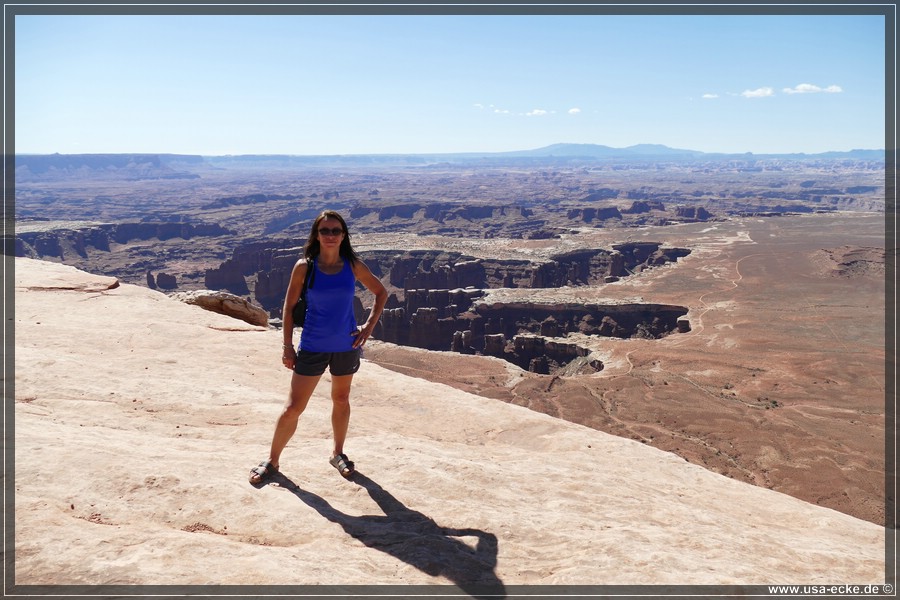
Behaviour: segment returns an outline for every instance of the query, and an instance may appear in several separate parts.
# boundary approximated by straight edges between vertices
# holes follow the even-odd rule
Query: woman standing
[[[344,452],[343,446],[347,435],[350,416],[349,398],[352,380],[360,365],[360,350],[371,334],[382,313],[387,297],[387,291],[352,248],[346,223],[337,212],[326,210],[315,219],[304,249],[304,258],[299,259],[293,268],[283,307],[283,365],[293,370],[289,397],[277,421],[268,459],[252,469],[249,480],[254,484],[263,482],[279,470],[281,453],[296,430],[298,421],[327,366],[331,372],[332,422],[334,445],[330,463],[346,478],[354,472],[354,464]],[[313,277],[306,293],[308,307],[298,350],[294,349],[292,307],[297,303],[308,269]],[[360,282],[375,295],[374,305],[365,323],[358,328],[353,311],[356,281]]]

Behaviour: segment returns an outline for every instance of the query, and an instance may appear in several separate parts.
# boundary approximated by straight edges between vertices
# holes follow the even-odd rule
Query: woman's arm
[[[362,260],[357,260],[353,267],[354,274],[357,280],[361,282],[375,297],[375,301],[366,321],[359,330],[353,345],[354,349],[360,347],[367,341],[379,319],[382,313],[388,297],[387,290],[379,279],[373,275],[367,265]]]
[[[283,359],[288,356],[293,364],[295,354],[293,343],[293,331],[294,327],[292,310],[299,298],[307,271],[308,267],[305,259],[301,258],[295,264],[292,271],[283,306],[282,313],[283,351]],[[289,368],[294,368],[292,363]]]

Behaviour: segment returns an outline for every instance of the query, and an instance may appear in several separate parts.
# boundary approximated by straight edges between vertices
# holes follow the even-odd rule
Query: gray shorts
[[[299,375],[310,376],[317,376],[322,375],[327,367],[332,375],[336,376],[351,375],[357,372],[360,366],[360,352],[358,348],[347,352],[323,353],[300,350],[297,354],[293,371]]]

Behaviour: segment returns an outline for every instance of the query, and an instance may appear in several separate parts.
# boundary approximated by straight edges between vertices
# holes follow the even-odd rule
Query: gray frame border
[[[3,233],[3,403],[2,424],[4,437],[3,454],[4,499],[3,522],[3,564],[4,596],[39,597],[55,596],[180,598],[188,596],[208,598],[286,596],[309,598],[457,598],[461,597],[498,598],[679,597],[772,597],[767,585],[739,586],[642,585],[592,586],[509,586],[502,589],[448,586],[171,586],[165,585],[15,586],[14,528],[15,524],[14,381],[15,365],[14,340],[15,170],[15,97],[14,90],[15,16],[29,14],[230,15],[333,14],[376,15],[558,15],[630,14],[677,15],[883,15],[885,19],[885,184],[886,299],[885,496],[885,582],[879,596],[897,597],[897,551],[896,272],[897,109],[896,46],[897,3],[872,1],[853,2],[803,0],[777,4],[760,0],[727,3],[723,1],[703,0],[688,3],[675,0],[638,0],[631,2],[595,2],[580,0],[557,3],[534,0],[481,3],[452,0],[374,2],[366,0],[354,2],[292,2],[288,0],[269,0],[263,5],[240,0],[195,0],[191,2],[125,4],[111,0],[39,1],[4,4]]]

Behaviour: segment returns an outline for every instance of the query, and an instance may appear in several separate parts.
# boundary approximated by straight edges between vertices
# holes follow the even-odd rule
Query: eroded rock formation
[[[268,315],[264,309],[254,305],[249,301],[229,293],[220,291],[200,290],[196,291],[171,293],[171,297],[183,302],[201,307],[207,310],[239,319],[251,324],[263,327],[268,327]]]
[[[706,221],[712,216],[705,208],[697,206],[681,206],[676,208],[676,216],[686,221]]]
[[[31,230],[16,232],[16,256],[35,258],[52,258],[66,259],[74,255],[85,258],[89,247],[102,251],[109,251],[112,244],[126,244],[133,241],[154,239],[163,240],[178,238],[188,240],[197,237],[210,237],[234,234],[235,233],[217,224],[174,222],[143,222],[112,224],[102,224],[90,226],[69,228],[61,227],[42,229],[39,222],[30,222]]]
[[[406,307],[386,309],[373,337],[389,342],[434,350],[449,350],[461,353],[490,355],[505,359],[533,372],[547,373],[567,365],[577,358],[589,356],[588,350],[560,339],[570,333],[625,338],[659,338],[674,332],[690,330],[684,319],[687,307],[652,304],[620,304],[608,305],[513,303],[488,303],[475,300],[484,293],[480,290],[409,290]],[[583,366],[597,372],[603,368],[601,361],[587,360]]]

